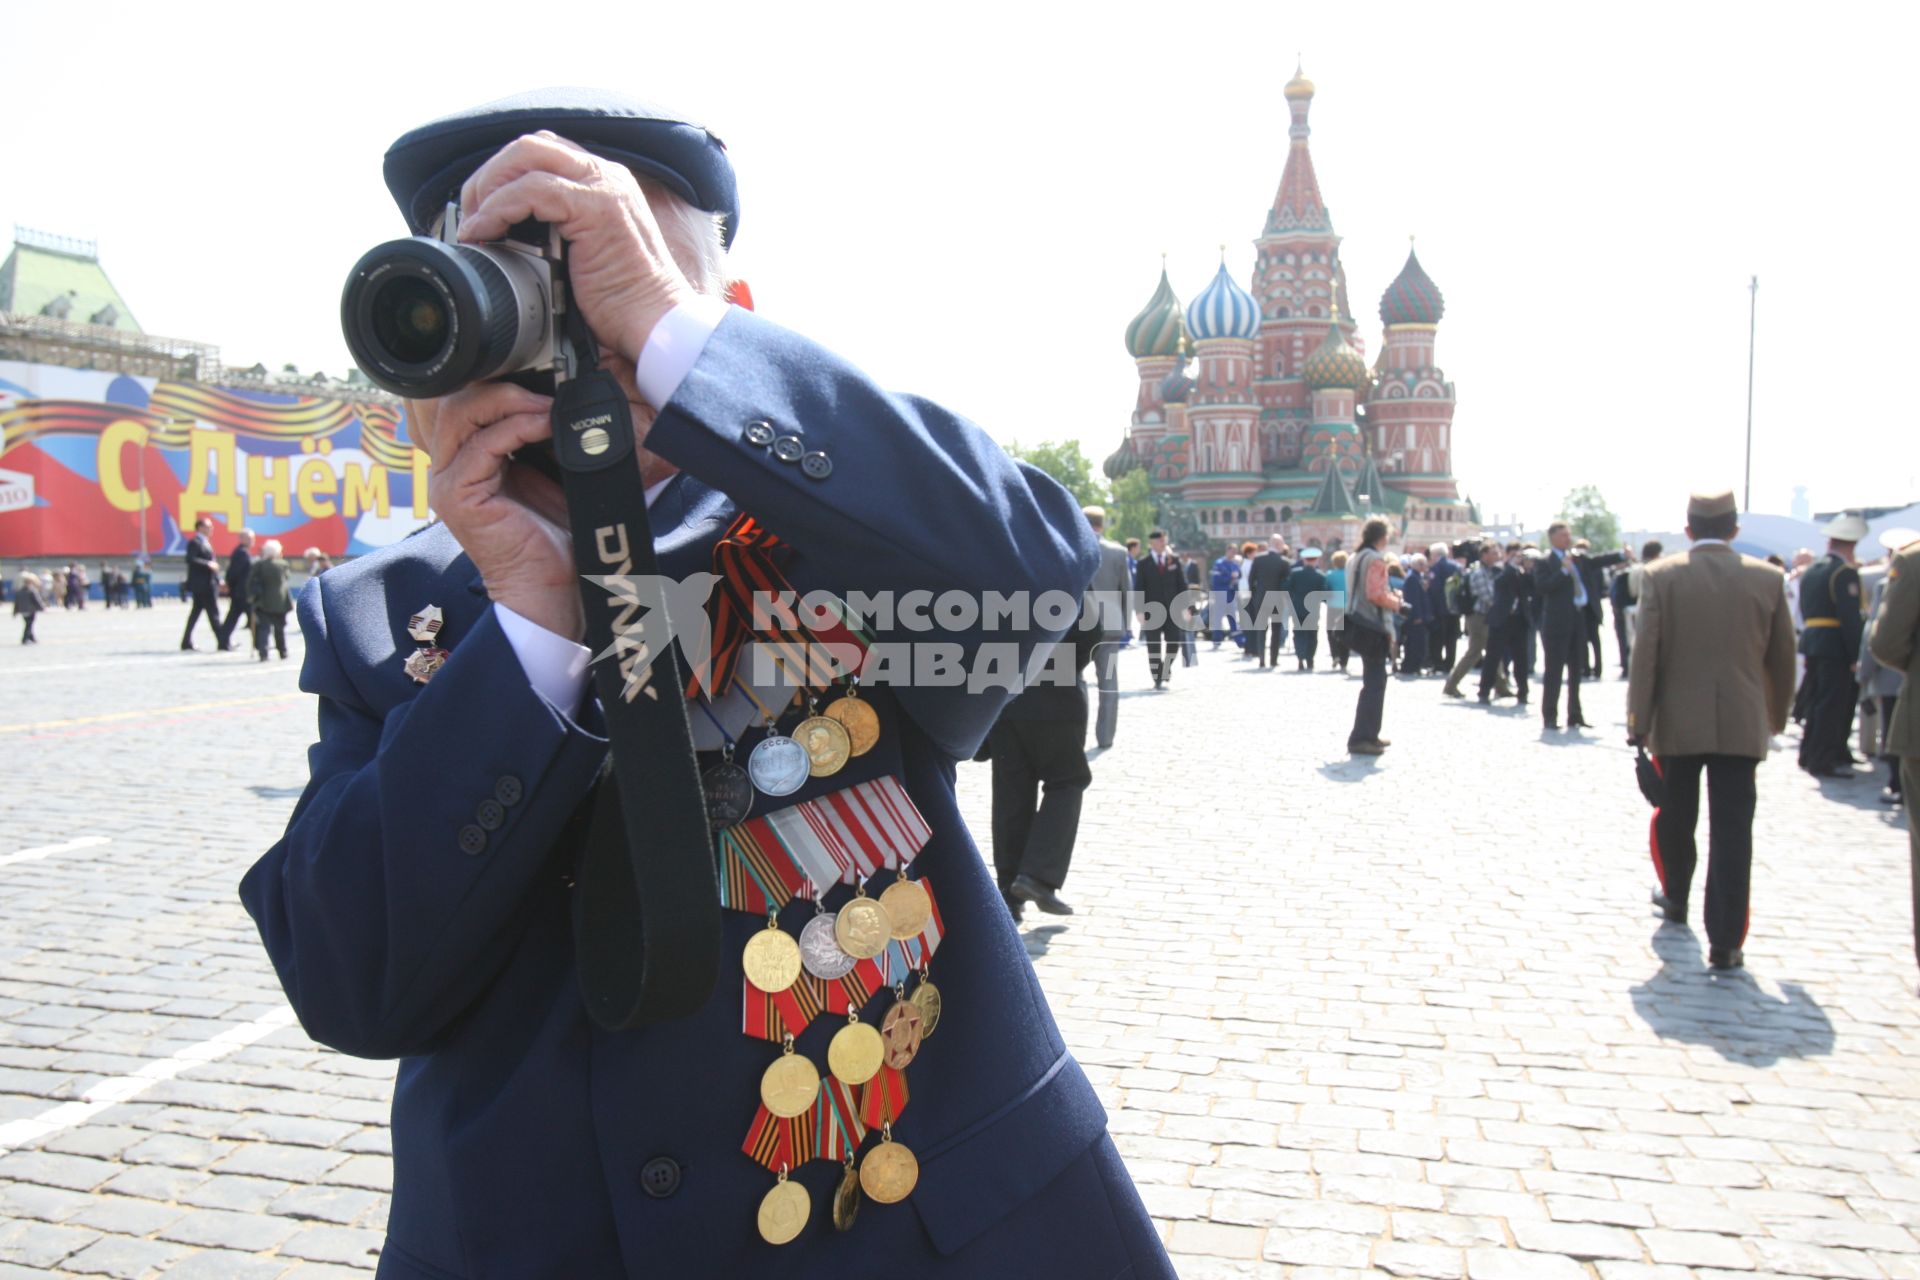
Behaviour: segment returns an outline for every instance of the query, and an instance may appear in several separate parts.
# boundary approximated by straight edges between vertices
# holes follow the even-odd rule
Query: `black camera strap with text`
[[[684,673],[669,632],[628,402],[619,382],[597,364],[598,349],[576,308],[566,312],[576,374],[558,385],[552,411],[553,443],[564,486],[585,617],[585,643],[597,657],[591,672],[612,748],[611,779],[602,775],[574,888],[575,943],[580,985],[589,1014],[603,1029],[625,1030],[694,1013],[712,993],[718,969],[722,924],[712,840],[687,714]],[[607,588],[588,580],[588,574],[617,580]]]

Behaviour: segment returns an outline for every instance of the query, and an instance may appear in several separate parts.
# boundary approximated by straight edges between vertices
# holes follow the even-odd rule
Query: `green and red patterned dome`
[[[1443,297],[1437,287],[1421,266],[1412,248],[1402,270],[1383,295],[1380,306],[1381,320],[1388,326],[1400,324],[1437,324],[1444,313]]]
[[[1348,341],[1337,322],[1330,325],[1322,344],[1308,357],[1302,368],[1302,375],[1310,389],[1319,390],[1342,388],[1364,395],[1372,380],[1364,360]]]
[[[1128,352],[1136,359],[1183,356],[1186,349],[1186,335],[1183,308],[1172,290],[1164,266],[1157,288],[1144,308],[1126,327],[1125,341]]]

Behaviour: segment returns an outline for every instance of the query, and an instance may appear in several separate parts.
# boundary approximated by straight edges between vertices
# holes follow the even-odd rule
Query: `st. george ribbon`
[[[721,920],[712,840],[686,708],[685,679],[666,615],[628,402],[617,380],[598,365],[598,346],[570,295],[564,313],[568,354],[552,407],[553,445],[567,501],[575,564],[580,574],[587,646],[597,657],[591,673],[612,751],[612,785],[604,776],[598,786],[574,894],[575,941],[580,983],[588,1014],[606,1030],[625,1030],[694,1013],[713,991],[720,958]],[[627,589],[608,590],[587,577],[626,579]]]

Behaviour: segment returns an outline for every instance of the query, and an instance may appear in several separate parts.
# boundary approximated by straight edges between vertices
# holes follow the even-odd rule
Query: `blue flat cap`
[[[389,189],[415,234],[425,234],[448,202],[458,198],[459,187],[482,163],[518,136],[545,129],[655,179],[699,209],[724,216],[723,243],[730,246],[738,228],[739,210],[735,176],[723,142],[707,129],[644,100],[604,90],[566,87],[531,91],[443,117],[405,133],[387,150],[382,171]]]

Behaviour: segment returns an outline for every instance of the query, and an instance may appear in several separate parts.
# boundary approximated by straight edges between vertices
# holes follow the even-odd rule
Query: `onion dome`
[[[1131,434],[1123,437],[1120,447],[1103,462],[1102,468],[1108,479],[1116,481],[1133,471],[1140,469],[1143,464],[1133,445]]]
[[[1370,375],[1363,358],[1347,341],[1338,323],[1331,324],[1322,343],[1307,359],[1302,369],[1303,377],[1311,389],[1359,389],[1370,385]]]
[[[1314,96],[1315,88],[1313,82],[1304,76],[1301,64],[1297,61],[1295,74],[1284,86],[1283,93],[1287,99],[1306,99]]]
[[[1185,403],[1195,381],[1186,373],[1184,367],[1177,366],[1159,385],[1159,394],[1163,404]]]
[[[1163,269],[1157,288],[1144,308],[1127,326],[1125,337],[1127,350],[1136,359],[1183,355],[1186,334],[1181,306],[1171,287],[1163,263]]]
[[[1383,295],[1380,305],[1380,314],[1384,324],[1435,324],[1443,317],[1444,305],[1441,293],[1419,263],[1412,248],[1402,270]]]
[[[1186,318],[1188,333],[1195,342],[1219,338],[1251,339],[1258,335],[1260,323],[1259,307],[1251,296],[1233,281],[1223,263],[1210,284],[1189,306]]]

